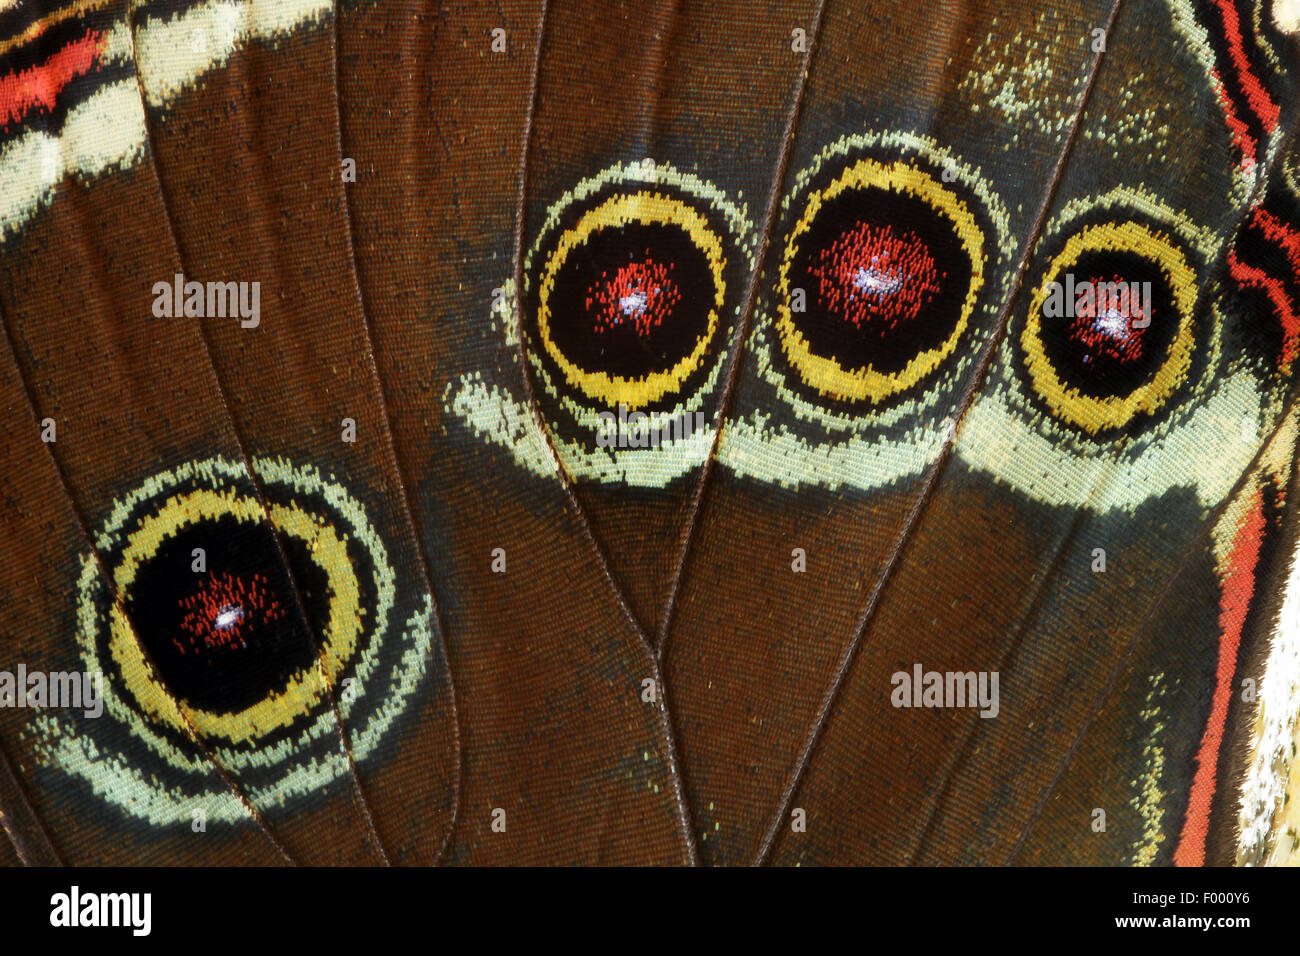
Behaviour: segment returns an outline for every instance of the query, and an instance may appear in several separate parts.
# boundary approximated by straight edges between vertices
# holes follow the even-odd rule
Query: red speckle
[[[859,329],[869,322],[883,323],[890,328],[915,318],[923,307],[940,291],[940,276],[933,257],[923,240],[911,232],[900,233],[891,226],[877,226],[860,222],[815,256],[808,270],[818,281],[819,300],[830,310]]]
[[[245,579],[228,573],[218,573],[205,578],[195,593],[181,600],[180,607],[186,612],[180,621],[184,634],[172,639],[181,654],[200,653],[206,650],[244,647],[251,632],[261,624],[281,619],[285,612],[277,600],[272,596],[265,576],[257,573]]]
[[[1085,301],[1070,319],[1069,336],[1088,351],[1082,358],[1086,362],[1097,357],[1128,364],[1141,358],[1146,345],[1150,322],[1141,298],[1130,284],[1117,275],[1108,279],[1093,277],[1091,282],[1094,293],[1090,302]]]
[[[644,337],[663,323],[681,300],[680,288],[672,277],[673,265],[661,263],[653,259],[647,251],[643,258],[613,270],[606,270],[589,289],[584,306],[595,313],[593,326],[597,332],[608,332],[631,321],[637,334]]]

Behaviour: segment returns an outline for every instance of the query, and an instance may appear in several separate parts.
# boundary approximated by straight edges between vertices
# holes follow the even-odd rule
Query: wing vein
[[[364,332],[365,357],[382,412],[384,450],[392,473],[396,480],[400,507],[407,531],[413,541],[420,563],[420,571],[433,608],[432,618],[448,670],[447,684],[456,756],[451,816],[434,859],[435,864],[441,860],[450,842],[459,816],[461,795],[461,776],[464,766],[464,759],[461,749],[460,715],[456,705],[454,681],[446,648],[445,630],[430,571],[430,563],[423,536],[418,532],[406,479],[392,433],[392,414],[375,355],[371,320],[358,275],[355,253],[356,225],[347,191],[340,185],[341,200],[349,228],[346,237],[345,253],[352,277],[351,283]],[[331,53],[335,68],[334,99],[338,152],[342,155],[342,117],[339,99],[338,12],[337,6],[332,25],[334,41]]]
[[[1093,58],[1066,137],[1024,245],[1008,292],[993,332],[978,356],[969,381],[961,395],[940,455],[927,472],[921,489],[911,507],[872,586],[855,626],[853,636],[844,650],[817,713],[756,856],[755,865],[764,864],[770,855],[786,815],[828,722],[830,714],[862,645],[865,633],[923,514],[936,492],[939,482],[952,456],[957,431],[974,401],[1005,333],[1039,237],[1044,229],[1053,201],[1081,128],[1083,116],[1095,85],[1105,54],[1104,48]],[[1113,0],[1104,29],[1107,35],[1112,31],[1123,0]]]
[[[328,674],[323,643],[317,636],[308,617],[301,587],[294,572],[279,530],[272,519],[269,504],[261,479],[253,465],[246,440],[231,406],[219,366],[214,357],[209,334],[201,321],[198,325],[198,338],[213,374],[214,384],[242,465],[249,478],[250,486],[266,521],[291,588],[300,623],[315,645],[318,668],[323,685],[328,691],[330,705],[339,733],[340,746],[348,767],[354,807],[366,828],[367,841],[376,851],[382,863],[387,866],[390,862],[377,832],[367,798],[361,784],[351,743],[339,709],[336,689]],[[132,57],[140,104],[144,114],[148,159],[158,186],[158,197],[172,241],[172,252],[177,262],[184,264],[177,227],[164,191],[155,158],[154,125],[149,122],[148,104],[143,84],[132,16],[128,21],[128,33],[132,46]],[[133,16],[139,9],[133,2],[129,10]]]
[[[531,88],[522,136],[516,198],[513,275],[515,294],[514,306],[519,368],[527,401],[536,428],[555,467],[569,505],[623,616],[636,634],[646,653],[651,678],[660,690],[657,712],[670,785],[673,792],[678,828],[688,862],[694,867],[698,862],[694,827],[679,768],[674,728],[667,700],[669,695],[652,642],[632,610],[621,587],[615,579],[610,562],[579,501],[571,479],[562,464],[538,401],[527,358],[523,325],[523,265],[526,224],[528,172],[539,98],[540,70],[545,43],[550,5],[549,0],[543,0],[532,56]]]
[[[777,212],[803,106],[811,65],[819,43],[827,0],[818,0],[808,35],[810,42],[787,112],[786,125],[773,176],[763,223],[755,249],[754,263],[740,315],[729,349],[729,364],[715,419],[716,425],[684,525],[668,597],[655,641],[658,658],[662,661],[665,657],[669,633],[681,589],[685,567],[693,547],[706,493],[716,460],[718,447],[737,384],[767,249],[776,224]]]
[[[17,854],[25,866],[62,866],[63,862],[55,849],[43,824],[28,800],[5,752],[0,747],[0,823]]]
[[[1156,610],[1160,607],[1195,554],[1203,548],[1221,517],[1236,499],[1258,468],[1273,441],[1300,404],[1300,388],[1296,388],[1272,432],[1266,436],[1249,464],[1220,502],[1211,510],[1201,530],[1185,551],[1180,562],[1143,614],[1124,652],[1116,662],[1082,725],[1031,812],[1005,861],[1009,865],[1019,853],[1086,735],[1112,693],[1126,665],[1132,658]],[[1256,184],[1250,201],[1242,205],[1237,224],[1229,235],[1235,236],[1246,218],[1251,214],[1286,157],[1291,144],[1300,134],[1300,119],[1296,120],[1282,139],[1271,160],[1268,175],[1261,176]],[[1206,270],[1206,284],[1210,277],[1222,274],[1233,243],[1229,240],[1223,244],[1213,268]]]

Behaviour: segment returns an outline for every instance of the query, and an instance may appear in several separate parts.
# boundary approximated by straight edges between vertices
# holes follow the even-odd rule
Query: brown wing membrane
[[[462,722],[465,785],[448,861],[471,863],[685,863],[689,853],[668,731],[656,703],[642,700],[646,682],[657,679],[653,658],[606,582],[557,473],[521,476],[504,453],[488,451],[450,411],[447,384],[469,371],[490,389],[518,388],[519,355],[487,334],[494,298],[513,272],[520,152],[530,108],[542,8],[536,3],[512,3],[498,12],[474,5],[444,7],[435,14],[421,3],[347,9],[339,21],[343,154],[357,161],[356,183],[347,186],[362,290],[373,326],[377,360],[393,417],[393,434],[429,551],[435,590],[443,606]],[[540,448],[540,437],[523,430],[513,438],[521,448]],[[556,40],[549,29],[541,40],[543,61]]]
[[[684,768],[696,806],[708,808],[697,821],[717,862],[750,863],[775,813],[824,694],[855,639],[855,624],[922,487],[920,475],[865,498],[812,488],[790,492],[752,485],[721,468],[703,503],[666,652],[669,681],[682,730]],[[1021,179],[1036,198],[1063,149],[1068,128],[1053,124],[1040,132],[990,128],[973,140],[968,132],[970,91],[958,84],[968,70],[981,68],[972,37],[1001,28],[995,8],[976,8],[926,21],[901,8],[880,11],[874,29],[861,24],[848,8],[830,9],[814,62],[792,169],[800,169],[830,141],[863,128],[890,127],[889,118],[924,103],[930,112],[922,126],[936,142],[972,147],[993,181]],[[1055,65],[1045,96],[1072,107],[1092,59],[1070,22],[1047,36],[1045,53]],[[1001,258],[990,272],[993,312],[1002,278],[1020,254],[1036,208],[1031,200],[1012,213],[1007,237],[991,236],[988,248]],[[843,62],[899,62],[868,89],[835,68]],[[958,582],[940,570],[916,596],[938,608],[950,607],[953,599],[934,589]],[[871,759],[873,777],[890,765],[906,766],[920,744],[892,739],[888,765]],[[883,860],[885,833],[839,844]],[[764,393],[741,387],[735,417],[750,415]],[[980,517],[984,528],[1001,529],[1010,516],[992,510]],[[993,615],[982,626],[993,633],[1004,619],[997,607],[980,607]],[[807,553],[807,572],[794,572],[793,549]],[[1009,154],[1000,138],[1020,134],[1021,148]],[[884,803],[869,797],[881,812],[909,807],[906,801]],[[873,790],[855,773],[852,790],[866,798]],[[913,610],[905,617],[910,627],[935,615]],[[985,332],[964,346],[974,355],[989,333]],[[783,235],[773,240],[772,261],[783,252]],[[858,752],[871,741],[858,737],[848,745]],[[752,354],[745,380],[757,379]],[[1091,15],[1103,19],[1106,7],[1097,3]]]
[[[1006,447],[1001,481],[992,482],[976,468],[949,466],[930,492],[917,522],[898,542],[899,553],[880,599],[863,621],[861,654],[851,662],[806,767],[791,777],[790,804],[823,821],[804,835],[776,822],[773,862],[857,860],[928,863],[1000,863],[1010,858],[1057,766],[1081,733],[1115,663],[1124,658],[1148,607],[1191,557],[1197,570],[1181,579],[1181,599],[1161,618],[1162,645],[1141,665],[1170,684],[1170,708],[1189,726],[1207,719],[1204,702],[1212,681],[1218,630],[1218,593],[1209,556],[1198,551],[1202,531],[1216,516],[1219,502],[1202,503],[1195,480],[1180,481],[1169,471],[1155,478],[1135,468],[1129,447],[1100,442],[1051,463],[1003,438],[1010,426],[972,413],[1008,396],[1026,334],[1023,317],[1043,276],[1040,252],[1028,273],[1004,348],[956,437],[960,461],[979,461],[980,444]],[[1124,6],[1108,34],[1107,50],[1053,203],[1054,216],[1117,184],[1137,190],[1161,183],[1160,203],[1092,207],[1098,222],[1125,221],[1161,204],[1183,211],[1223,242],[1247,215],[1247,201],[1227,183],[1205,190],[1231,167],[1227,139],[1216,126],[1188,127],[1202,142],[1160,155],[1124,150],[1124,136],[1097,132],[1128,91],[1133,65],[1159,37],[1143,9]],[[926,671],[999,675],[1000,701],[996,714],[958,709],[898,708],[895,676],[919,665]],[[1229,312],[1218,326],[1213,304],[1223,279],[1222,262],[1205,258],[1194,273],[1197,308],[1181,318],[1207,350],[1250,350],[1250,325],[1273,322],[1267,314]],[[1185,807],[1195,733],[1175,739],[1156,785],[1176,793],[1167,804]],[[1041,862],[1070,863],[1094,835],[1092,816],[1078,816],[1058,828]],[[1110,852],[1122,844],[1130,860],[1156,859],[1142,850],[1143,833],[1123,845],[1116,835],[1134,835],[1143,777],[1136,773],[1126,780],[1133,803],[1109,809],[1127,827],[1111,827]],[[1126,753],[1151,717],[1129,700],[1127,722],[1111,725],[1098,754]],[[1149,250],[1179,231],[1176,218],[1150,231]],[[1204,415],[1253,416],[1249,398]],[[1064,416],[1070,395],[1034,414]],[[1245,467],[1248,456],[1224,454],[1222,468]],[[1190,407],[1210,401],[1206,392],[1181,392]],[[1260,383],[1262,389],[1287,389],[1284,376]],[[1177,155],[1181,178],[1160,171]],[[1212,381],[1193,364],[1186,380]],[[1186,175],[1185,163],[1200,162],[1200,175]],[[1215,371],[1215,383],[1235,373],[1226,366]],[[1006,497],[1002,485],[1013,484],[1023,497]],[[1272,432],[1249,437],[1249,450]]]
[[[273,45],[255,42],[232,51],[225,65],[188,94],[168,99],[168,58],[151,56],[147,44],[152,24],[174,15],[167,5],[138,8],[133,23],[151,142],[185,274],[196,278],[260,282],[261,313],[257,320],[209,321],[205,325],[217,374],[241,439],[255,460],[280,458],[303,461],[355,491],[384,546],[400,593],[392,624],[423,612],[419,595],[428,591],[429,579],[407,508],[350,253],[350,233],[344,201],[335,90],[334,39],[330,15]],[[361,723],[343,720],[355,781],[354,820],[360,834],[375,829],[371,853],[409,863],[432,863],[445,843],[454,811],[458,765],[455,709],[439,634],[427,663],[434,679],[419,691],[403,739],[372,765],[357,764],[352,751]]]
[[[78,580],[102,578],[87,529],[102,522],[118,492],[195,447],[238,456],[209,368],[205,375],[202,344],[191,327],[173,326],[161,333],[149,324],[148,272],[172,268],[156,183],[145,166],[138,174],[92,188],[70,181],[46,215],[23,238],[23,247],[6,255],[2,311],[8,336],[3,358],[4,404],[16,428],[5,446],[4,469],[13,507],[6,510],[4,553],[21,559],[3,561],[5,605],[14,611],[6,653],[10,673],[20,664],[42,673],[81,672],[86,648],[78,639]],[[94,772],[69,780],[42,758],[62,735],[73,742],[105,727],[111,735],[99,743],[129,754],[141,745],[123,726],[72,712],[73,728],[35,729],[23,710],[6,707],[0,713],[16,776],[61,859],[72,863],[176,862],[215,858],[230,861],[273,863],[282,859],[247,807],[242,806],[198,735],[177,734],[188,757],[200,767],[207,791],[240,807],[230,839],[207,842],[192,833],[188,811],[157,834],[123,828],[95,793]],[[173,407],[192,407],[190,414],[167,421]],[[134,250],[128,258],[114,254],[122,246]],[[60,261],[60,273],[50,272],[50,261]],[[134,641],[133,628],[121,637]]]
[[[1149,864],[1261,863],[1283,854],[1295,719],[1288,646],[1275,637],[1296,545],[1300,255],[1295,52],[1263,4],[1234,0],[865,3],[330,0],[90,0],[45,9],[0,3],[0,410],[11,423],[0,456],[0,865]],[[1117,301],[1073,297],[1075,286],[1153,286]]]

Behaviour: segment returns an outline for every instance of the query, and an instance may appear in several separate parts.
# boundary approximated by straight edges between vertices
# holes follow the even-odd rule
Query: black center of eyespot
[[[303,630],[293,590],[271,531],[267,527],[230,518],[203,520],[183,528],[163,542],[138,570],[125,604],[140,639],[167,687],[189,706],[214,713],[235,713],[285,689],[294,675],[316,664],[318,651],[315,640]],[[326,574],[311,561],[302,543],[287,535],[282,539],[315,632],[325,621]],[[195,548],[203,548],[206,571],[193,571]]]
[[[971,266],[954,225],[921,198],[881,189],[847,190],[824,204],[799,242],[789,273],[790,288],[805,290],[805,313],[792,310],[792,318],[814,354],[832,357],[845,369],[870,369],[889,374],[900,372],[921,353],[938,348],[949,339],[960,319],[971,278]]]
[[[557,348],[580,369],[631,378],[669,368],[694,349],[699,339],[708,331],[710,311],[715,307],[715,285],[705,253],[693,243],[686,231],[674,225],[633,223],[598,229],[570,252],[556,273],[549,301],[552,335]]]
[[[1158,372],[1178,331],[1180,321],[1168,279],[1157,264],[1136,253],[1105,250],[1085,252],[1078,257],[1069,276],[1057,276],[1061,307],[1062,316],[1045,312],[1042,322],[1043,350],[1064,383],[1084,394],[1098,398],[1128,395]]]

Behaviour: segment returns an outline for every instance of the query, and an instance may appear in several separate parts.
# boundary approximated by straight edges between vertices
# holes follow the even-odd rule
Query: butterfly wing
[[[1297,228],[1293,47],[1261,5],[1226,1],[1001,7],[991,4],[742,7],[506,5],[165,3],[7,12],[0,57],[3,169],[0,398],[19,427],[0,455],[9,507],[0,521],[5,642],[33,673],[102,673],[104,714],[0,707],[0,807],[22,861],[113,862],[1204,863],[1283,856],[1296,666],[1285,624],[1295,530]],[[1082,281],[1125,283],[1109,306],[1072,296]]]
[[[435,590],[443,607],[461,718],[464,790],[448,861],[470,863],[687,862],[690,855],[670,733],[660,706],[656,664],[591,548],[590,540],[532,419],[493,398],[519,393],[520,360],[503,318],[514,257],[520,162],[538,52],[539,6],[511,3],[496,12],[471,3],[430,12],[423,4],[362,6],[339,20],[343,153],[357,162],[356,182],[347,186],[356,239],[356,257],[399,456],[410,474],[411,503],[428,549]],[[544,63],[559,40],[548,28],[539,48]],[[534,470],[515,467],[517,458],[541,464]],[[481,439],[484,430],[502,435],[500,443]]]
[[[96,54],[86,80],[66,90],[53,114],[31,103],[9,149],[53,156],[51,172],[24,167],[27,205],[5,251],[4,315],[12,351],[10,407],[50,429],[25,433],[6,463],[27,520],[45,522],[10,529],[58,555],[62,601],[15,581],[7,590],[24,602],[53,600],[28,619],[34,670],[78,669],[104,678],[104,715],[42,717],[15,729],[19,771],[50,836],[68,862],[217,860],[330,862],[433,861],[448,837],[458,769],[454,703],[428,580],[402,497],[348,254],[349,231],[339,181],[336,113],[317,104],[334,101],[330,9],[285,16],[255,5],[234,9],[141,4],[130,12],[33,13],[22,55],[58,63],[67,30],[94,38]],[[322,87],[303,90],[291,79],[304,68]],[[5,568],[28,577],[32,563]]]

